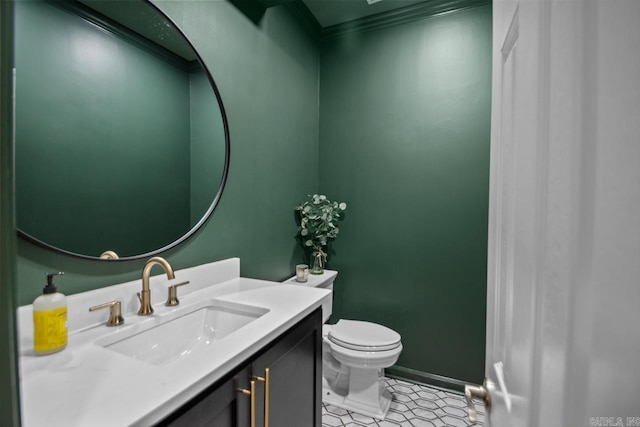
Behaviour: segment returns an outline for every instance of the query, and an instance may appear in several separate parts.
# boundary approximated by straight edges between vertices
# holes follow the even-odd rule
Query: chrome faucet
[[[160,265],[164,270],[167,275],[168,279],[174,279],[175,277],[173,270],[169,263],[163,257],[152,257],[145,263],[142,274],[142,291],[137,294],[141,304],[138,314],[140,316],[145,316],[153,313],[153,309],[150,302],[150,295],[149,278],[151,269],[155,265]]]

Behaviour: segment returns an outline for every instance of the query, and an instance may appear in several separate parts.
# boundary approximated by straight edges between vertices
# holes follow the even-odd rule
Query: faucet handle
[[[121,302],[115,300],[110,302],[91,307],[89,309],[90,312],[109,307],[110,309],[110,314],[109,318],[107,322],[107,326],[117,326],[123,324],[125,320],[124,319],[121,313]]]
[[[167,306],[174,306],[179,305],[179,301],[177,297],[177,287],[185,285],[190,283],[189,281],[185,281],[174,285],[169,286],[168,291],[168,298],[165,304]]]

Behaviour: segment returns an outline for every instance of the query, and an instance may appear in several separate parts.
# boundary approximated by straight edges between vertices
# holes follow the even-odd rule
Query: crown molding
[[[322,28],[320,24],[302,0],[297,1],[289,1],[284,3],[284,4],[303,26],[307,32],[311,35],[314,40],[319,41],[322,33]]]
[[[327,27],[321,29],[321,41],[324,41],[387,27],[406,23],[434,16],[466,9],[479,6],[492,4],[492,0],[431,0],[401,8],[365,17],[351,21]]]

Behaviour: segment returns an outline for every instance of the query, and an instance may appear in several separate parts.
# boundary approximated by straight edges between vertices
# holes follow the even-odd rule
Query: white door
[[[640,0],[494,0],[492,137],[488,277],[486,375],[490,382],[491,410],[487,412],[485,424],[497,427],[640,426]]]

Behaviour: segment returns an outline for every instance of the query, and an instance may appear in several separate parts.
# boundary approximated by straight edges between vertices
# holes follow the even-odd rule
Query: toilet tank
[[[295,277],[295,276],[287,280],[283,283],[301,286],[324,288],[329,289],[333,291],[333,287],[334,281],[337,275],[337,271],[329,270],[325,269],[323,274],[309,274],[307,282],[298,282]],[[323,323],[326,323],[332,313],[333,293],[332,291],[331,297],[326,300],[322,305],[323,317]]]

